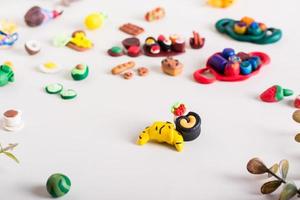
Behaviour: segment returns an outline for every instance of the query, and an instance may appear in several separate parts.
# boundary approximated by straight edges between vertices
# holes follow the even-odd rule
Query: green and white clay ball
[[[71,182],[69,178],[66,176],[62,174],[56,173],[58,174],[54,174],[49,177],[46,184],[47,190],[50,195],[55,198],[64,196],[66,194],[69,192],[71,186]]]
[[[77,81],[82,80],[83,80],[88,76],[89,72],[89,67],[85,64],[79,64],[77,65],[76,66],[76,67],[72,69],[71,74],[72,78]]]

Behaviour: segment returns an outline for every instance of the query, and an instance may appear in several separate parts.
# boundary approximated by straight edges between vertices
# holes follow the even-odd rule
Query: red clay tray
[[[150,57],[163,57],[174,56],[179,55],[185,53],[185,51],[181,52],[177,52],[173,51],[167,52],[161,51],[160,53],[156,54],[149,53],[146,49],[146,45],[143,45],[143,54]]]
[[[193,75],[195,80],[200,83],[205,84],[209,84],[214,82],[217,81],[215,80],[232,82],[237,81],[242,81],[247,79],[257,74],[263,66],[269,64],[270,62],[270,57],[266,54],[262,52],[252,52],[248,54],[251,56],[256,56],[260,57],[261,61],[261,63],[256,70],[251,73],[252,74],[245,75],[241,75],[241,74],[234,76],[226,76],[215,71],[212,66],[208,65],[208,62],[206,67],[195,71]],[[212,78],[208,78],[208,77],[202,74],[207,73],[212,75]],[[218,54],[220,53],[215,53]]]

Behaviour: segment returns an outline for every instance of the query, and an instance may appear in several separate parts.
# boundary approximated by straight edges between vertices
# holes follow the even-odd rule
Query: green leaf
[[[285,180],[287,176],[289,169],[289,162],[286,160],[282,160],[282,162],[281,160],[279,164],[280,170],[280,172],[283,179]]]
[[[5,155],[12,159],[16,162],[19,163],[19,161],[12,153],[8,152],[3,152]]]
[[[273,172],[274,174],[278,174],[277,173],[279,169],[279,165],[277,163],[275,164],[270,168],[269,167],[269,171]],[[272,174],[268,173],[268,176],[269,178],[272,177]]]
[[[297,193],[297,187],[292,183],[287,183],[284,187],[280,195],[280,196],[279,200],[288,200],[294,197]]]
[[[247,169],[250,173],[255,174],[263,174],[269,171],[268,170],[268,169],[262,161],[258,158],[254,158],[250,160],[247,165]]]
[[[277,189],[279,188],[282,183],[280,180],[274,180],[272,181],[266,182],[266,183],[262,185],[261,189],[261,193],[264,194],[269,194],[273,192]]]

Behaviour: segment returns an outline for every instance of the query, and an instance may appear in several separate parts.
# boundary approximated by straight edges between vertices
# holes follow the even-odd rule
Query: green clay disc
[[[69,89],[67,90],[62,90],[60,93],[61,98],[66,100],[73,99],[77,96],[77,95],[76,91],[72,90],[73,89]]]
[[[69,178],[66,176],[62,174],[52,174],[48,179],[46,185],[47,190],[50,195],[55,198],[63,196],[69,192],[71,186],[71,182]]]
[[[55,83],[53,84],[48,85],[45,87],[45,91],[50,94],[57,94],[61,92],[63,90],[63,86],[62,85],[58,83]]]

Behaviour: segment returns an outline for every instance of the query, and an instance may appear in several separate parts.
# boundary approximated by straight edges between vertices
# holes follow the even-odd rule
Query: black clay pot
[[[197,113],[191,112],[190,111],[187,115],[178,117],[175,121],[176,129],[176,130],[182,134],[184,141],[192,141],[194,140],[200,135],[201,131],[201,120],[200,116]]]

